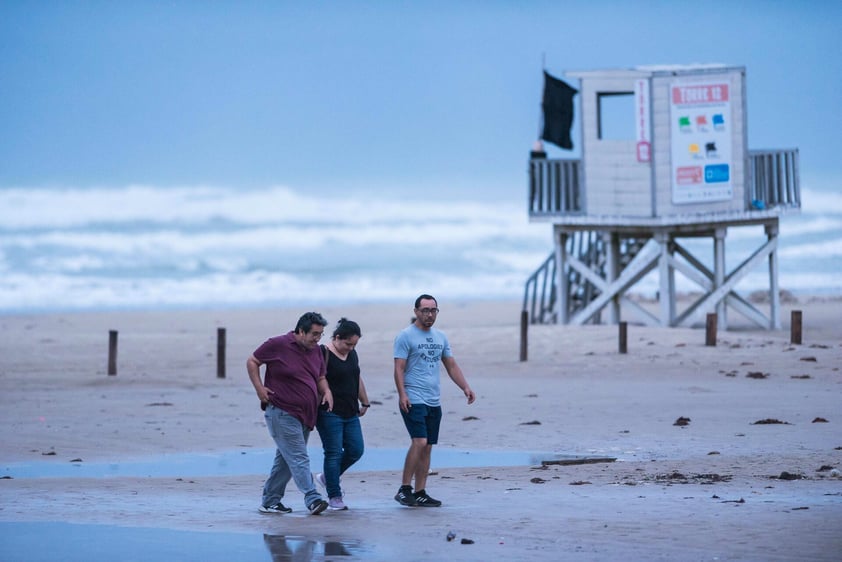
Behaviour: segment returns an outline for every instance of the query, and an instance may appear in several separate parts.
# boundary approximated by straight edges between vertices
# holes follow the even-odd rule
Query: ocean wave
[[[421,190],[416,198],[392,197],[323,197],[315,191],[299,193],[282,186],[254,189],[130,186],[122,188],[0,189],[0,312],[173,307],[242,306],[315,302],[329,303],[404,300],[406,296],[428,291],[446,298],[521,298],[526,280],[553,250],[551,225],[530,223],[524,205],[510,202],[427,199]],[[780,286],[792,291],[837,291],[842,267],[842,197],[805,191],[805,197],[815,210],[782,217],[779,242]],[[766,241],[762,226],[728,229],[726,262],[730,271]],[[680,240],[702,262],[712,267],[712,242],[708,238]],[[741,281],[739,291],[768,288],[768,271],[760,266]],[[658,281],[651,274],[632,289],[637,292],[658,291]],[[698,289],[680,275],[676,275],[679,290]]]
[[[525,209],[511,202],[484,202],[403,197],[394,199],[356,196],[340,197],[298,193],[285,186],[245,189],[201,186],[168,188],[145,186],[130,186],[119,188],[0,188],[0,225],[5,229],[36,229],[85,227],[92,225],[124,225],[134,223],[152,225],[173,224],[188,225],[226,223],[233,225],[311,224],[322,225],[338,221],[349,224],[422,224],[430,219],[439,222],[472,220],[512,221],[513,217],[526,218]]]

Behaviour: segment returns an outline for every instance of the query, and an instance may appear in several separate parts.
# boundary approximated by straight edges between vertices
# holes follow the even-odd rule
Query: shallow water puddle
[[[268,473],[274,459],[275,451],[271,449],[220,452],[215,454],[177,454],[112,463],[94,463],[62,461],[54,457],[47,461],[27,463],[10,463],[2,466],[0,476],[16,478],[62,478],[71,477],[94,478],[111,476],[116,477],[207,477],[258,474]],[[542,461],[587,459],[587,456],[513,451],[477,451],[446,449],[434,449],[432,460],[432,470],[440,468],[460,468],[494,466],[523,466],[540,465]],[[362,459],[349,470],[353,472],[364,471],[402,470],[406,449],[367,449]],[[310,448],[311,467],[321,466],[323,459],[321,449]]]
[[[359,558],[371,553],[360,541],[322,541],[300,536],[191,531],[100,525],[82,525],[55,522],[39,523],[13,523],[0,523],[0,560],[88,562],[92,560],[127,561],[166,560],[228,561],[295,561],[332,559],[345,556]]]

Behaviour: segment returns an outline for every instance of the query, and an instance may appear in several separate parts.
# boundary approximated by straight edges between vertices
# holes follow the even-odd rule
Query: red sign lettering
[[[728,101],[729,97],[729,88],[728,84],[716,84],[710,85],[676,86],[672,88],[672,103],[681,105],[690,104],[717,103]]]

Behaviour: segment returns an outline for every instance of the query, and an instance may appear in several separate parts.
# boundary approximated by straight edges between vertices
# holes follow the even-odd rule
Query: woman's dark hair
[[[335,339],[345,340],[353,336],[362,337],[360,326],[355,322],[343,317],[338,321],[332,337]]]

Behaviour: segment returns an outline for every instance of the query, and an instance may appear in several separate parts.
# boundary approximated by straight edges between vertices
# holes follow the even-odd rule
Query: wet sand
[[[629,325],[628,354],[617,353],[617,326],[531,326],[528,362],[519,362],[519,302],[442,303],[438,326],[447,332],[456,355],[479,399],[471,407],[443,374],[444,419],[427,490],[446,504],[441,508],[404,508],[393,501],[402,465],[347,473],[342,481],[350,511],[306,516],[301,494],[291,486],[284,501],[296,511],[289,515],[269,516],[256,512],[268,466],[254,474],[34,478],[14,477],[14,463],[58,465],[150,460],[172,454],[218,455],[262,451],[273,447],[244,367],[246,356],[267,337],[290,330],[303,309],[61,314],[0,317],[0,419],[5,430],[0,457],[0,522],[50,522],[307,538],[316,544],[360,544],[359,550],[343,558],[422,560],[558,559],[609,560],[836,560],[842,549],[842,482],[831,470],[842,468],[842,433],[838,429],[842,387],[842,299],[806,299],[783,306],[783,331],[757,331],[731,312],[729,332],[720,332],[716,347],[705,346],[705,329],[663,329]],[[391,367],[392,338],[411,318],[411,304],[316,308],[333,323],[343,315],[360,322],[364,333],[358,349],[373,408],[362,420],[367,446],[371,451],[403,448],[409,443],[397,411]],[[437,450],[535,451],[616,458],[612,463],[471,467],[435,466]],[[108,330],[119,330],[117,376],[107,376]],[[789,311],[803,310],[803,344],[790,345]],[[217,330],[226,328],[226,379],[217,378]]]

